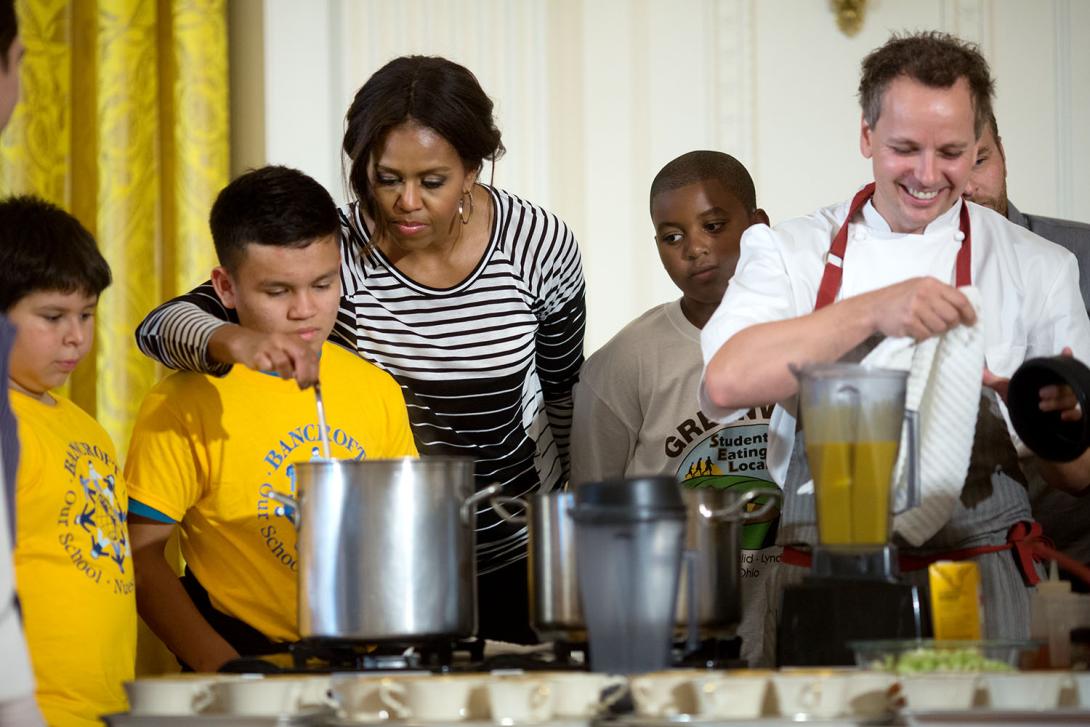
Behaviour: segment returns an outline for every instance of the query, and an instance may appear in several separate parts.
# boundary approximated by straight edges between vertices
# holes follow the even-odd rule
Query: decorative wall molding
[[[1074,164],[1072,151],[1074,147],[1071,100],[1073,90],[1071,8],[1070,0],[1055,0],[1054,26],[1055,34],[1054,44],[1055,62],[1055,90],[1056,106],[1054,115],[1056,127],[1056,203],[1058,216],[1066,218],[1074,214]]]
[[[987,49],[995,45],[992,30],[992,4],[990,0],[944,0],[941,6],[942,29],[967,41],[974,42]]]
[[[509,2],[502,0],[478,0],[473,3],[431,2],[427,0],[375,1],[331,0],[337,10],[331,14],[331,34],[336,40],[329,49],[338,73],[331,81],[341,119],[358,87],[386,62],[405,54],[441,55],[462,64],[475,73],[484,89],[496,103],[496,113],[508,154],[497,166],[495,184],[536,202],[547,203],[550,168],[549,114],[554,108],[548,95],[550,67],[546,34],[550,27],[548,7],[544,0]],[[485,168],[484,179],[489,181],[492,170]]]
[[[714,71],[715,117],[713,127],[718,130],[718,148],[736,157],[745,164],[750,165],[754,162],[756,143],[756,130],[753,120],[756,99],[754,79],[757,73],[755,40],[757,32],[753,0],[723,0],[713,4],[713,58],[711,66]]]

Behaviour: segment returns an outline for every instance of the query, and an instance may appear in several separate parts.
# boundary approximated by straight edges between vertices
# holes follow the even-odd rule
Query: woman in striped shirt
[[[331,338],[389,372],[402,386],[419,452],[426,455],[461,455],[475,458],[477,487],[500,481],[507,496],[552,490],[567,482],[572,389],[581,365],[585,318],[584,283],[577,242],[563,221],[541,208],[478,180],[484,159],[493,162],[505,151],[492,117],[492,103],[468,69],[442,58],[414,56],[395,59],[375,73],[359,90],[347,114],[343,148],[351,162],[348,179],[358,199],[341,210],[342,306]],[[207,284],[154,310],[136,331],[141,350],[170,367],[224,374],[235,363],[296,378],[302,386],[316,380],[318,365],[298,338],[244,330]],[[527,622],[526,528],[509,525],[484,508],[477,517],[480,636],[524,643],[535,640]]]

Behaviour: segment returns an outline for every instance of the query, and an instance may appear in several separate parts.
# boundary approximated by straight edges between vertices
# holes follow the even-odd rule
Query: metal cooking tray
[[[208,713],[176,716],[150,715],[132,715],[125,712],[102,717],[110,727],[316,727],[327,724],[334,714],[331,710],[325,708],[303,709],[296,713],[277,716],[261,716]]]
[[[679,715],[672,717],[650,717],[634,715],[628,715],[595,723],[600,727],[681,727],[687,725],[691,727],[798,727],[803,726],[824,727],[862,727],[882,725],[901,725],[905,724],[893,715],[873,720],[859,720],[849,717],[825,719],[794,720],[788,717],[774,716],[764,716],[752,719],[724,719],[704,717],[695,715]]]
[[[426,722],[393,719],[389,720],[365,721],[355,720],[348,718],[334,718],[320,724],[324,727],[380,727],[384,725],[388,727],[500,727],[503,723],[490,720],[465,720],[449,722],[442,722],[438,721]],[[589,719],[556,718],[541,722],[520,722],[514,723],[520,727],[589,727],[596,724],[605,726],[613,724],[608,722],[596,723]]]

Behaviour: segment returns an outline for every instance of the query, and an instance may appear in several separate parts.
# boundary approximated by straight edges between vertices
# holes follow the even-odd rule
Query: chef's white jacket
[[[1065,345],[1071,347],[1077,359],[1090,362],[1090,324],[1079,290],[1077,261],[1070,252],[1014,224],[988,208],[969,202],[972,283],[981,293],[980,317],[987,366],[996,375],[1009,377],[1026,358],[1059,354]],[[735,334],[752,325],[806,315],[813,311],[831,241],[847,215],[849,202],[844,202],[772,227],[753,225],[742,235],[739,264],[719,307],[702,332],[701,341],[705,367],[716,351]],[[918,234],[893,233],[870,201],[849,227],[839,300],[885,287],[915,277],[929,275],[953,285],[955,259],[961,244],[958,229],[961,200]],[[768,470],[777,483],[783,485],[796,431],[796,397],[777,403],[769,424]],[[716,407],[707,397],[702,380],[699,395],[704,414],[722,421],[732,421],[745,413]],[[896,345],[879,349],[866,362],[881,367],[883,351],[897,351]],[[1012,439],[1021,446],[1012,429]]]

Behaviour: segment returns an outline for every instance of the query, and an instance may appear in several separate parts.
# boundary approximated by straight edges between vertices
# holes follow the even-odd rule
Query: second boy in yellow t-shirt
[[[292,514],[269,496],[269,491],[294,492],[294,464],[321,456],[314,393],[271,373],[237,367],[223,378],[187,372],[175,373],[156,386],[142,404],[125,465],[132,501],[132,533],[139,613],[179,659],[197,671],[213,671],[240,654],[248,657],[277,649],[277,642],[297,640],[297,561]],[[243,326],[299,342],[318,355],[332,457],[339,459],[388,458],[416,454],[401,389],[387,373],[325,340],[334,325],[340,301],[339,223],[334,202],[319,184],[296,170],[268,166],[239,177],[221,192],[211,212],[211,229],[221,265],[213,271],[213,283],[224,306],[235,309]],[[174,577],[162,549],[178,523],[188,572],[181,582]]]
[[[21,446],[15,496],[16,534],[14,557],[17,587],[36,683],[36,700],[50,727],[90,727],[100,724],[99,715],[125,711],[127,704],[122,684],[133,676],[136,636],[133,566],[126,520],[128,499],[113,443],[104,429],[73,402],[55,392],[92,347],[97,296],[110,284],[111,272],[89,232],[72,216],[49,203],[31,197],[13,197],[0,203],[0,308],[19,331],[12,349],[8,383]]]

